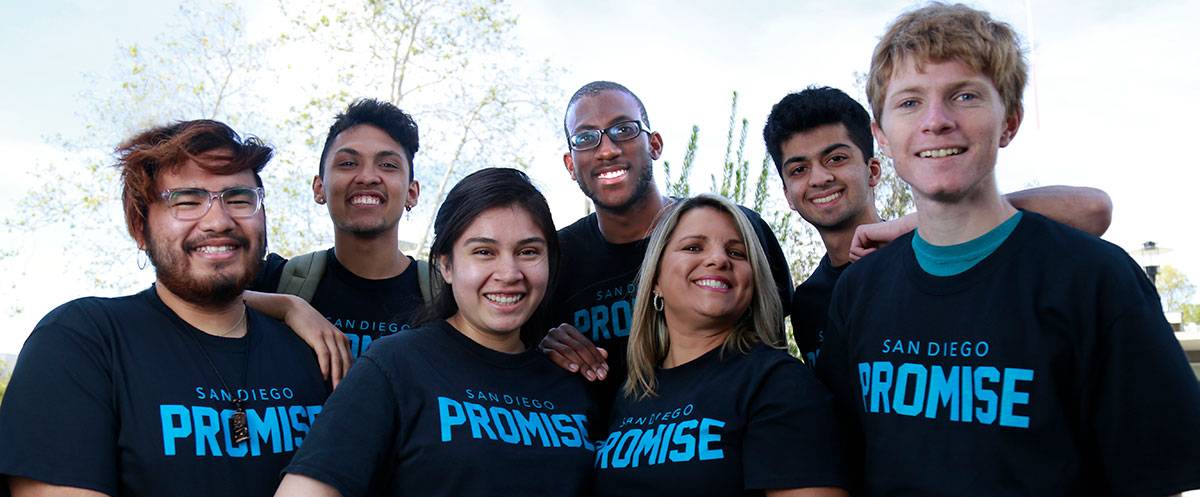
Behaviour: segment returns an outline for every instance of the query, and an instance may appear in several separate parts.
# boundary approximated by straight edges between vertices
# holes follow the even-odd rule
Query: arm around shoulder
[[[1111,222],[1113,206],[1109,194],[1097,188],[1054,185],[1028,189],[1008,194],[1006,198],[1014,207],[1035,212],[1053,220],[1079,229],[1095,236],[1101,236],[1106,232]]]
[[[242,295],[246,304],[257,311],[282,321],[312,348],[317,357],[322,376],[331,380],[335,388],[347,372],[352,363],[348,338],[305,300],[295,295],[247,291]]]

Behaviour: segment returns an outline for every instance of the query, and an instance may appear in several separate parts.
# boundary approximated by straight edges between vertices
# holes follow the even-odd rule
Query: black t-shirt
[[[473,496],[508,495],[576,496],[584,494],[590,486],[593,445],[589,440],[589,419],[594,410],[581,378],[560,369],[534,348],[519,354],[504,354],[479,345],[441,320],[381,339],[357,362],[329,400],[316,428],[285,472],[305,475],[333,486],[345,497],[368,495]]]
[[[278,474],[304,439],[328,392],[310,349],[282,324],[248,309],[248,335],[235,339],[215,337],[191,327],[161,302],[153,287],[138,294],[119,298],[83,298],[58,307],[39,323],[23,347],[0,411],[0,474],[20,476],[56,485],[79,487],[120,496],[271,496],[279,481]],[[243,398],[250,434],[249,441],[232,445],[229,426],[233,397]],[[225,390],[213,367],[214,363],[232,391]]]
[[[1014,231],[994,253],[963,273],[948,277],[931,276],[917,265],[909,234],[848,268],[835,288],[828,333],[815,368],[834,394],[841,419],[851,423],[849,434],[857,437],[867,495],[957,495],[1021,496],[1165,495],[1200,486],[1200,388],[1164,316],[1154,288],[1137,264],[1118,247],[1027,211]]]
[[[831,396],[806,367],[785,352],[758,344],[747,354],[717,348],[692,361],[670,369],[656,369],[657,395],[637,400],[618,394],[608,437],[596,448],[597,496],[726,496],[763,495],[761,490],[846,485],[834,422]]]
[[[326,268],[310,304],[349,338],[351,357],[358,358],[376,339],[407,329],[423,303],[417,276],[417,266],[410,256],[409,267],[398,276],[376,280],[359,277],[347,269],[338,260],[332,247],[326,251]],[[269,255],[253,288],[258,291],[273,293],[277,291],[286,259],[274,253]]]
[[[828,254],[826,254],[810,277],[796,288],[792,298],[791,317],[793,337],[802,356],[809,365],[813,365],[818,356],[826,328],[830,302],[834,286],[848,264],[836,267],[831,264]]]
[[[597,214],[593,213],[558,231],[561,250],[561,262],[554,294],[550,296],[550,322],[541,324],[546,329],[564,323],[571,324],[598,346],[607,349],[610,372],[606,381],[593,386],[597,400],[607,405],[626,376],[626,346],[632,320],[632,303],[637,291],[637,278],[648,244],[648,238],[625,244],[613,244],[605,240],[598,226]],[[779,243],[769,226],[754,211],[741,207],[751,222],[767,257],[784,310],[790,307],[792,285],[789,267]]]

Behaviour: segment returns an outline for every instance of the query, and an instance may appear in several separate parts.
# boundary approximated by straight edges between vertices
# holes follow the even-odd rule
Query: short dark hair
[[[642,122],[647,128],[651,128],[645,107],[639,97],[626,87],[618,83],[607,81],[594,81],[580,87],[571,97],[564,113],[563,126],[564,132],[569,140],[571,131],[567,127],[567,120],[573,105],[583,97],[595,95],[605,91],[615,91],[627,94],[634,99],[637,104],[640,114],[640,118]]]
[[[559,259],[559,243],[551,211],[544,196],[532,183],[526,173],[510,168],[485,168],[468,175],[452,188],[439,208],[434,220],[434,239],[430,247],[429,261],[431,267],[436,268],[439,257],[452,255],[454,245],[477,217],[485,211],[499,207],[517,206],[528,212],[546,240],[550,270],[546,292],[534,315],[527,324],[540,322],[548,311],[549,296],[553,294]],[[453,316],[459,310],[450,286],[442,280],[440,272],[435,269],[432,273],[437,290],[417,321],[421,323]],[[522,331],[522,339],[529,344],[534,331],[527,326]]]
[[[382,130],[403,147],[407,155],[410,167],[409,182],[414,179],[414,158],[419,148],[418,126],[410,115],[388,102],[365,98],[357,100],[350,104],[346,111],[338,115],[330,128],[322,150],[318,167],[318,176],[323,177],[325,161],[333,142],[341,132],[358,125],[372,125]]]
[[[120,144],[115,151],[117,159],[115,166],[121,172],[122,201],[127,230],[135,238],[148,235],[146,221],[149,205],[158,199],[157,179],[161,173],[176,170],[191,160],[210,173],[221,175],[232,175],[248,170],[253,171],[256,186],[264,186],[259,173],[273,156],[273,150],[256,137],[241,138],[232,128],[221,122],[210,120],[183,121],[142,131]]]
[[[844,92],[835,88],[810,86],[801,92],[789,94],[773,106],[763,131],[763,135],[768,152],[775,164],[777,172],[782,176],[782,143],[796,134],[829,124],[843,124],[851,140],[862,152],[864,161],[874,157],[873,139],[870,127],[870,116],[863,106]]]

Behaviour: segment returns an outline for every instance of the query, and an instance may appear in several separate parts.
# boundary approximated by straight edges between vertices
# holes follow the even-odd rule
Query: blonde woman
[[[836,441],[829,394],[801,363],[784,352],[782,309],[766,259],[749,221],[731,201],[715,195],[706,194],[682,201],[664,217],[652,235],[641,270],[628,351],[629,375],[615,402],[608,436],[596,451],[597,496],[652,495],[656,497],[705,495],[710,496],[844,496],[845,479]]]

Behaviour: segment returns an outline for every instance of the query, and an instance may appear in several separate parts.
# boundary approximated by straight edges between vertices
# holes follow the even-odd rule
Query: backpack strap
[[[431,267],[427,261],[418,259],[414,259],[417,266],[417,274],[420,291],[424,302],[429,305],[432,301],[433,295]]]
[[[276,293],[284,293],[298,296],[310,303],[325,270],[327,259],[327,252],[323,250],[304,254],[290,259],[285,264]]]

